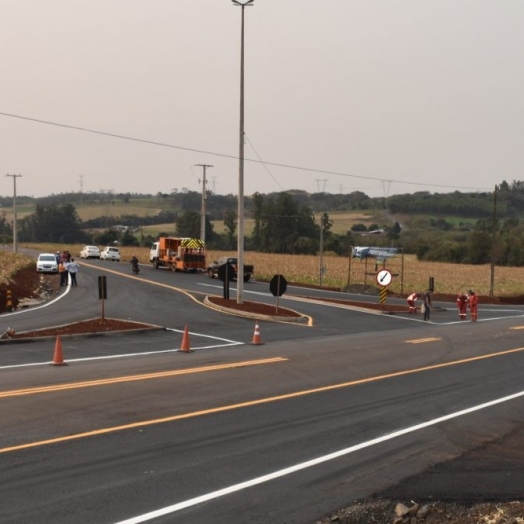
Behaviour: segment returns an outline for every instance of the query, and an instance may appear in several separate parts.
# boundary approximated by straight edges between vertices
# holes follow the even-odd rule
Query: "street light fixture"
[[[21,177],[21,174],[6,174],[6,177],[13,177],[13,187],[14,185],[13,194],[13,252],[17,254],[17,223],[16,200],[16,178]]]
[[[233,4],[241,7],[241,57],[240,80],[240,121],[239,144],[239,180],[238,203],[238,222],[237,263],[237,304],[243,304],[243,295],[244,253],[244,133],[244,37],[244,7],[253,5],[254,0],[248,0],[244,2],[240,2],[237,0],[232,0]]]

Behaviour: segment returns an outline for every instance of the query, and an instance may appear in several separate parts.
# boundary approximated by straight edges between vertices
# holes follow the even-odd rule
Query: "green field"
[[[158,208],[121,203],[114,203],[116,204],[99,205],[84,205],[76,207],[77,212],[80,218],[84,221],[97,218],[101,216],[118,217],[125,215],[135,215],[140,217],[155,216],[159,214],[162,209]]]
[[[170,202],[165,199],[153,198],[141,198],[131,199],[126,203],[119,199],[114,199],[99,203],[93,204],[74,204],[79,217],[84,221],[104,216],[118,217],[124,215],[135,215],[140,217],[153,216],[157,215],[163,210],[167,210],[172,209]],[[22,218],[35,212],[37,205],[29,204],[17,205],[17,218]],[[7,220],[12,221],[13,216],[13,212],[12,208],[3,208]]]
[[[344,235],[349,231],[350,231],[352,226],[359,223],[363,224],[367,227],[374,223],[377,223],[382,226],[385,218],[375,214],[371,211],[367,212],[361,211],[351,211],[331,212],[327,211],[329,218],[333,223],[330,231],[337,234]],[[315,221],[318,225],[320,222],[320,213],[315,213]]]
[[[145,236],[150,235],[156,239],[160,234],[160,233],[164,233],[168,236],[176,236],[176,229],[174,223],[167,223],[163,224],[159,224],[144,226],[141,229],[142,234]]]

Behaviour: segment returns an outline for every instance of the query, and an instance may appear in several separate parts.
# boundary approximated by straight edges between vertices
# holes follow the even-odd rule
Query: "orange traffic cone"
[[[265,344],[261,341],[260,329],[259,326],[258,321],[256,321],[254,333],[253,338],[251,344],[254,345],[261,345]]]
[[[191,352],[189,334],[187,324],[185,327],[181,345],[180,350],[182,352]]]
[[[61,341],[60,336],[61,335],[57,335],[54,352],[53,362],[52,365],[57,366],[64,366],[68,364],[64,363],[63,356]]]

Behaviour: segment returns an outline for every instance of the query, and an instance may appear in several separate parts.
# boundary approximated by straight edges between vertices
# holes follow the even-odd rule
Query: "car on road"
[[[237,269],[238,259],[235,257],[222,257],[217,260],[213,261],[213,263],[209,266],[207,271],[209,278],[213,278],[218,276],[218,271],[221,266],[225,264],[229,264],[233,267],[234,271],[234,275],[233,279],[236,280],[237,278]],[[252,265],[244,264],[244,274],[243,278],[244,282],[248,282],[251,278],[254,271],[254,266]]]
[[[103,260],[116,261],[120,262],[121,258],[120,252],[118,247],[112,247],[108,246],[104,248],[100,254],[100,259]]]
[[[42,273],[58,273],[58,265],[57,260],[55,254],[49,253],[43,253],[38,256],[36,266],[37,272]]]
[[[100,259],[100,251],[98,247],[90,245],[85,245],[80,252],[80,258],[88,259],[93,258]]]

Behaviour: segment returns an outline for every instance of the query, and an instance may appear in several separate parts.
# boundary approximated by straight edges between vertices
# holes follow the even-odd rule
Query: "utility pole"
[[[492,297],[494,296],[495,265],[495,244],[497,229],[497,192],[499,186],[495,185],[494,193],[493,212],[492,237],[491,241],[492,243],[491,247],[490,268],[490,281],[489,296]]]
[[[324,232],[328,222],[327,212],[322,212],[320,219],[320,262],[319,266],[320,266],[319,272],[320,274],[319,283],[321,287],[323,284],[323,277],[325,270],[323,263],[324,241]]]
[[[213,194],[216,194],[216,176],[213,176],[211,177],[212,181],[212,190]]]
[[[83,202],[83,191],[84,179],[84,175],[79,175],[80,194],[80,202],[81,206]]]
[[[206,177],[206,168],[213,167],[213,165],[199,164],[194,165],[203,168],[202,193],[201,217],[200,240],[205,243],[206,231],[206,182],[207,184]]]
[[[320,254],[319,269],[319,285],[322,286],[323,284],[323,277],[324,271],[323,260],[324,242],[324,238],[325,212],[321,210],[320,221],[320,243],[319,250]],[[325,185],[328,179],[317,179],[317,189],[319,192],[321,183],[322,183],[322,190],[321,194],[324,195]],[[322,210],[323,204],[322,199],[321,198],[320,207]]]
[[[21,177],[21,174],[7,174],[6,177],[13,177],[13,252],[17,254],[17,223],[16,200],[16,178]]]

